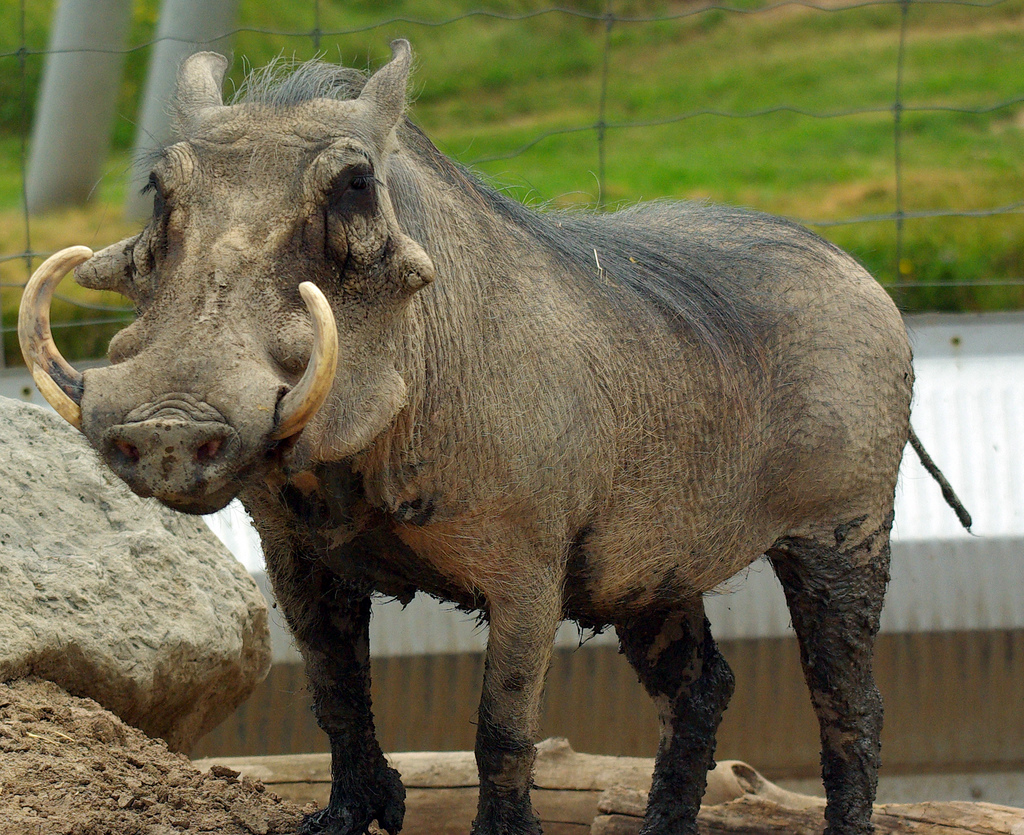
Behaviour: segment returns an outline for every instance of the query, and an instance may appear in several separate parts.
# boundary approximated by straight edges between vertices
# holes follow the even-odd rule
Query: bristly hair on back
[[[812,233],[785,220],[757,213],[696,203],[655,202],[618,212],[547,211],[531,208],[487,184],[458,163],[445,156],[407,119],[398,131],[407,152],[427,165],[448,184],[465,192],[481,210],[493,212],[521,230],[578,274],[600,274],[609,280],[594,282],[594,291],[613,298],[623,292],[647,302],[663,316],[704,344],[724,367],[741,360],[756,365],[777,322],[760,297],[760,280],[779,268],[779,257],[794,259],[791,266],[831,258],[838,250]],[[318,61],[299,63],[279,59],[249,74],[232,101],[283,108],[322,98],[342,100],[358,97],[367,79],[363,72]],[[395,208],[412,221],[421,207],[410,205]],[[678,234],[663,235],[669,223]],[[415,218],[428,226],[428,218]]]

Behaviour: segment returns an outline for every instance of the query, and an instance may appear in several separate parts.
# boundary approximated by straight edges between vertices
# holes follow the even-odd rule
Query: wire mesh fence
[[[273,8],[241,0],[237,26],[222,34],[234,43],[233,85],[246,69],[281,54],[301,59],[319,56],[366,68],[383,60],[391,36],[409,36],[418,55],[412,115],[448,154],[533,202],[602,210],[649,197],[709,197],[789,215],[854,252],[904,306],[913,309],[978,309],[1024,306],[1024,26],[1024,0],[890,0],[673,3],[585,2],[557,7],[512,0],[452,11],[429,0],[384,5],[300,0]],[[25,164],[41,64],[49,57],[44,33],[27,26],[27,0],[20,0],[15,21],[0,45],[0,77],[6,78],[5,165],[21,190],[0,215],[0,293],[4,294],[3,360],[13,365],[16,295],[40,258],[77,240],[58,241],[27,209]],[[107,337],[131,317],[131,309],[108,298],[83,297],[71,291],[55,307],[55,327],[88,336],[70,355],[99,354]],[[132,41],[121,50],[138,69],[157,43],[150,2],[148,23],[136,21]],[[128,81],[120,105],[120,133],[130,134],[139,86]],[[115,147],[112,180],[121,179],[127,166],[124,137]],[[103,216],[116,214],[117,199],[107,194]]]

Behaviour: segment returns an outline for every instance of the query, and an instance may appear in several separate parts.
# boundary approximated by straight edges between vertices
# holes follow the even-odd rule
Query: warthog
[[[305,659],[318,722],[330,737],[333,785],[328,806],[304,820],[304,833],[363,833],[374,819],[390,834],[402,828],[405,789],[376,742],[370,700],[368,624],[373,593],[409,600],[420,591],[483,614],[489,633],[475,750],[480,773],[477,835],[540,832],[529,795],[541,693],[556,627],[565,618],[589,628],[615,627],[624,653],[658,706],[662,732],[644,832],[692,833],[733,678],[709,631],[701,596],[766,553],[785,589],[821,734],[829,833],[869,833],[883,709],[872,676],[872,649],[887,579],[896,470],[910,434],[911,354],[900,315],[884,291],[852,258],[800,227],[765,215],[697,204],[660,202],[608,214],[535,212],[483,184],[444,156],[404,116],[410,48],[396,40],[391,61],[367,80],[355,71],[310,62],[286,78],[256,74],[233,105],[221,101],[224,57],[197,53],[180,70],[175,107],[181,140],[160,152],[151,171],[154,215],[140,234],[96,253],[73,247],[43,265],[26,294],[21,327],[28,362],[49,398],[135,492],[189,513],[211,513],[239,495],[259,529],[275,594]],[[77,373],[55,351],[48,325],[49,294],[74,265],[81,285],[119,291],[135,302],[139,317],[110,342],[110,366]]]

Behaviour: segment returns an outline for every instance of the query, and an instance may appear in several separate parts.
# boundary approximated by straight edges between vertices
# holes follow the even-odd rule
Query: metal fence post
[[[61,0],[55,16],[35,120],[27,180],[27,205],[30,212],[84,201],[95,185],[108,150],[113,115],[120,88],[125,43],[130,23],[132,5],[130,0]]]
[[[163,146],[171,139],[168,103],[174,90],[178,68],[186,57],[202,49],[225,51],[235,20],[238,0],[163,0],[155,44],[151,56],[134,146],[134,165],[125,207],[126,216],[142,219],[151,213],[152,197],[140,194],[140,189],[147,183],[148,167],[143,163],[149,153]]]

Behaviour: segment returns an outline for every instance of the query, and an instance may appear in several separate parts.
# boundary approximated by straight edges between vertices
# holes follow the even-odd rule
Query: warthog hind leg
[[[712,638],[702,603],[699,599],[690,609],[637,618],[617,628],[623,652],[637,672],[641,682],[657,704],[661,726],[661,737],[642,835],[696,835],[696,818],[706,786],[708,771],[713,767],[716,731],[734,687],[733,674]]]
[[[863,518],[839,526],[818,538],[789,538],[776,543],[768,553],[785,592],[800,647],[802,665],[820,727],[822,772],[827,801],[825,835],[868,835],[873,832],[871,817],[880,760],[880,735],[882,724],[882,701],[872,674],[873,650],[888,576],[891,515],[885,525],[866,536],[854,536]]]

